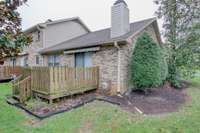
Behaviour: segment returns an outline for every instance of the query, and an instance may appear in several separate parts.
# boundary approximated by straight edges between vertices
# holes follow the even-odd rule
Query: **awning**
[[[93,52],[101,50],[100,49],[100,47],[93,47],[91,48],[86,48],[82,49],[70,50],[64,51],[64,54],[72,54],[76,53],[89,52]]]

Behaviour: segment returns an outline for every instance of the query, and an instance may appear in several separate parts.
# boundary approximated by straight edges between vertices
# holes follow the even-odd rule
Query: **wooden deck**
[[[51,102],[55,99],[84,92],[96,89],[98,88],[99,76],[99,71],[98,67],[86,68],[79,68],[59,67],[31,67],[27,68],[21,68],[22,75],[17,78],[17,79],[13,81],[13,95],[15,96],[19,96],[19,98],[20,102],[24,102],[34,95],[35,96],[41,97],[46,99],[50,101]]]

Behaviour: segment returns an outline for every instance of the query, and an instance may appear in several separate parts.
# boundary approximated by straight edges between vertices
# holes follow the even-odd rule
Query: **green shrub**
[[[169,73],[168,74],[167,80],[172,86],[176,88],[180,88],[181,87],[180,82],[179,76],[180,78],[180,76],[177,69],[176,70],[176,65],[175,60],[171,59],[170,59],[168,63],[168,69]]]
[[[160,48],[161,52],[160,56],[161,58],[160,57],[161,63],[161,77],[163,82],[165,82],[168,76],[168,66],[166,58],[168,58],[166,56],[166,52],[164,48]]]
[[[130,82],[135,88],[140,89],[144,89],[148,88],[157,87],[162,84],[165,80],[167,76],[167,64],[165,58],[164,60],[164,56],[163,51],[159,45],[155,43],[148,33],[145,32],[142,36],[138,38],[132,57],[130,64]]]

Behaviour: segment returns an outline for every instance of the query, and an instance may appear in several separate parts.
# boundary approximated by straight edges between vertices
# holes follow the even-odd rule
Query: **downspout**
[[[114,45],[118,50],[118,68],[117,81],[118,86],[117,87],[117,92],[118,94],[121,92],[121,88],[120,90],[121,86],[121,77],[120,79],[121,73],[120,75],[121,71],[121,58],[120,45],[119,47],[117,40],[116,42],[115,40]]]

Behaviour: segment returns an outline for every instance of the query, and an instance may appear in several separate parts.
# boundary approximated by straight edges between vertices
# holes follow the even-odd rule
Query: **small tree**
[[[26,45],[30,44],[32,40],[32,37],[24,34],[22,31],[21,26],[21,20],[20,15],[17,10],[19,6],[20,6],[26,2],[28,0],[0,0],[0,60],[5,57],[10,56],[16,56],[17,54],[21,52],[22,48]]]
[[[167,75],[167,64],[165,60],[164,59],[164,55],[159,45],[155,43],[148,33],[145,32],[142,36],[138,38],[135,49],[133,53],[130,65],[130,83],[135,87],[138,89],[144,89],[149,88],[156,87],[162,84],[165,79],[166,79]]]

